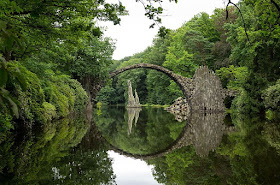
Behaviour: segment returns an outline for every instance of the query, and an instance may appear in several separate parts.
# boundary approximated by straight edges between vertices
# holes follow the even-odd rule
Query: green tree
[[[279,77],[280,70],[279,57],[279,22],[279,12],[276,6],[269,1],[264,1],[260,0],[256,1],[245,0],[240,3],[246,27],[249,38],[248,42],[241,17],[237,18],[235,23],[226,25],[226,27],[229,31],[229,35],[228,40],[232,47],[232,52],[230,57],[233,62],[239,65],[248,67],[249,73],[247,82],[244,86],[244,88],[248,93],[251,98],[250,105],[254,111],[259,111],[264,108],[261,97],[261,92],[270,85],[274,83]]]
[[[262,95],[263,101],[264,99],[264,104],[267,109],[270,109],[280,111],[280,80],[278,80],[275,85],[271,86],[264,90],[263,94]]]
[[[213,20],[213,24],[214,24],[217,31],[219,32],[220,36],[219,40],[214,43],[214,46],[212,50],[214,62],[215,64],[215,69],[219,69],[221,67],[227,67],[235,61],[230,61],[231,47],[230,43],[227,40],[228,36],[230,36],[227,29],[225,28],[226,24],[232,23],[236,20],[238,16],[235,12],[235,9],[232,7],[228,7],[228,16],[226,16],[226,13],[225,9],[216,9],[215,8],[214,13],[211,17]]]

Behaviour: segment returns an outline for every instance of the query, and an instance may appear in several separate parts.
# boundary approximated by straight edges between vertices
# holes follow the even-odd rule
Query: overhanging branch
[[[250,44],[250,40],[248,35],[246,26],[243,15],[240,9],[235,3],[231,2],[231,0],[228,0],[228,2],[226,8],[226,18],[227,20],[229,15],[228,8],[230,4],[231,4],[237,8],[240,14],[242,19],[243,25],[247,39]]]

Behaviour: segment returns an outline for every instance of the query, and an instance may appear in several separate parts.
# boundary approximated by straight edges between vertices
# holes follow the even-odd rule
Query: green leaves
[[[275,85],[273,85],[264,90],[263,94],[262,92],[262,97],[264,101],[264,104],[267,109],[271,109],[273,110],[280,111],[280,80],[278,80]]]
[[[27,83],[24,75],[17,66],[11,63],[8,63],[8,67],[7,69],[9,73],[9,78],[15,82],[19,84],[23,91],[26,91],[27,85]]]
[[[0,56],[0,87],[4,87],[6,85],[8,78],[7,67],[6,62],[4,58]]]
[[[0,107],[6,106],[16,117],[17,118],[19,118],[19,109],[18,111],[19,102],[11,95],[9,91],[5,89],[6,86],[8,82],[8,80],[10,80],[14,82],[17,82],[24,91],[26,90],[26,85],[27,87],[26,81],[23,75],[18,68],[11,63],[7,63],[3,57],[1,55],[0,57],[0,104],[1,102]]]
[[[1,0],[0,3],[0,16],[1,16],[13,13],[18,13],[22,11],[22,10],[17,4],[15,1],[7,0]]]
[[[21,51],[23,50],[23,46],[22,43],[19,38],[19,33],[18,33],[13,29],[10,28],[10,25],[3,21],[0,21],[0,52],[2,52],[3,53],[6,60],[9,61],[12,57],[12,52],[17,49],[18,49]]]
[[[6,70],[2,68],[0,68],[0,87],[4,87],[6,85],[8,78],[8,74]]]
[[[18,106],[19,104],[17,100],[10,95],[9,91],[5,90],[4,88],[0,87],[0,103],[7,104],[9,109],[11,110],[16,117],[17,118],[19,118],[19,113]]]
[[[6,24],[7,26],[6,22],[0,20],[0,30],[6,29]]]
[[[220,70],[216,70],[217,75],[221,78],[222,84],[225,87],[235,89],[239,89],[244,86],[244,85],[246,82],[249,75],[249,73],[247,67],[236,67],[232,65],[231,64],[228,68],[224,67],[219,69]]]
[[[9,80],[13,81],[19,84],[21,88],[25,91],[27,86],[26,81],[24,76],[21,72],[18,67],[11,62],[7,63],[4,58],[0,56],[0,87],[5,88],[5,87]]]
[[[1,106],[1,105],[6,104],[8,105],[9,110],[11,110],[16,117],[17,118],[19,118],[18,103],[10,94],[8,90],[4,89],[6,85],[8,80],[8,76],[10,75],[8,69],[5,59],[1,56],[0,57],[0,108]]]

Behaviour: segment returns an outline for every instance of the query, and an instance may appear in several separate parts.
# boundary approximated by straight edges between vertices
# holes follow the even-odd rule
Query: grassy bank
[[[144,104],[140,106],[145,107],[149,107],[162,108],[166,108],[170,106],[171,105],[165,105],[151,104]]]

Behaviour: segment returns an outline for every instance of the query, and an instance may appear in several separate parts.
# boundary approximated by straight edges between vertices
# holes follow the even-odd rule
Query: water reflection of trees
[[[224,134],[233,129],[233,127],[228,127],[224,125],[225,113],[213,114],[191,114],[185,124],[184,129],[179,129],[175,135],[170,132],[174,126],[178,125],[178,122],[174,122],[171,115],[161,109],[150,109],[143,111],[145,118],[147,118],[141,127],[134,128],[133,135],[130,135],[133,123],[137,118],[134,120],[135,115],[139,114],[141,109],[127,109],[127,121],[128,135],[124,134],[124,132],[126,125],[124,122],[117,123],[117,129],[109,134],[109,130],[103,128],[104,124],[101,116],[97,120],[99,121],[98,126],[105,137],[116,151],[131,157],[145,159],[149,159],[159,157],[184,146],[193,145],[197,154],[201,156],[207,156],[210,150],[214,150],[220,143]],[[147,143],[153,145],[152,150],[141,151]],[[162,128],[168,126],[169,130]],[[141,132],[142,126],[145,129]],[[159,145],[158,141],[163,142]],[[182,122],[180,126],[184,126]],[[147,140],[151,138],[154,140]],[[113,109],[107,110],[112,111]],[[156,133],[150,132],[155,131]],[[156,113],[152,111],[157,111]]]
[[[60,179],[57,174],[54,182],[60,184],[93,184],[115,184],[115,177],[112,166],[112,159],[110,159],[107,152],[108,150],[108,146],[104,145],[103,141],[97,133],[97,128],[92,124],[87,133],[81,142],[77,147],[73,148],[71,152],[66,156],[61,159],[55,166],[59,171]]]
[[[123,110],[112,107],[103,111],[102,115],[96,117],[96,122],[99,129],[102,134],[107,141],[116,147],[128,152],[136,154],[146,154],[156,152],[165,148],[173,142],[178,136],[181,132],[185,124],[176,122],[171,114],[167,113],[162,109],[157,109],[143,108],[140,114],[141,114],[137,122],[137,125],[135,125],[135,116],[133,121],[133,116],[137,115],[136,111],[134,112],[128,108],[127,113],[123,113],[124,107]],[[108,117],[115,121],[107,122],[109,121]],[[123,117],[119,115],[126,115]],[[120,114],[116,114],[117,111]]]
[[[165,184],[259,184],[274,185],[280,183],[280,149],[279,145],[280,133],[279,125],[262,119],[256,116],[252,118],[242,115],[233,116],[234,131],[222,123],[223,116],[211,115],[191,115],[187,126],[164,122],[169,116],[153,117],[154,114],[161,114],[158,108],[153,111],[144,110],[144,118],[139,117],[139,121],[129,137],[127,133],[127,116],[118,116],[125,114],[124,110],[114,111],[107,115],[116,117],[103,117],[107,122],[102,123],[102,129],[109,129],[104,133],[115,137],[115,131],[123,131],[124,138],[129,138],[136,133],[134,143],[138,141],[141,143],[140,134],[146,133],[144,141],[150,142],[151,146],[163,144],[155,140],[163,139],[166,143],[165,137],[171,139],[166,141],[174,141],[185,128],[184,133],[188,133],[185,139],[186,143],[179,143],[181,147],[175,148],[159,158],[146,160],[147,163],[154,165],[153,175],[158,182]],[[76,118],[66,118],[54,123],[43,126],[42,132],[36,133],[28,132],[16,135],[12,134],[0,143],[0,184],[115,184],[112,162],[107,153],[110,147],[103,143],[103,138],[95,125],[90,125],[83,116]],[[123,120],[121,128],[117,121]],[[107,137],[113,141],[117,138]],[[144,125],[143,120],[149,123]],[[106,115],[106,111],[101,114]]]
[[[103,184],[107,184],[114,183],[114,176],[112,168],[112,164],[107,154],[107,148],[97,140],[90,142],[95,143],[93,148],[85,148],[79,144],[80,142],[85,143],[84,139],[88,130],[95,130],[90,127],[90,123],[85,119],[85,115],[81,116],[62,119],[58,121],[44,125],[42,129],[35,133],[29,132],[19,132],[16,134],[12,134],[0,143],[0,180],[1,184]]]
[[[266,184],[270,185],[279,184],[280,180],[280,165],[279,146],[280,130],[279,126],[261,119],[257,116],[253,117],[248,117],[244,115],[237,115],[233,116],[233,121],[227,124],[235,126],[233,127],[225,125],[225,114],[192,114],[188,120],[188,124],[183,130],[183,135],[180,135],[181,139],[178,140],[175,145],[163,151],[165,155],[157,155],[158,158],[149,159],[145,159],[148,164],[154,165],[153,174],[157,181],[164,184],[244,184]],[[137,132],[138,127],[131,132]],[[127,120],[123,119],[124,123]],[[158,129],[155,125],[155,130]],[[153,135],[158,136],[158,134]]]
[[[203,126],[196,122],[197,126],[193,133],[198,133],[197,130],[202,130],[201,139],[196,139],[197,137],[193,136],[194,140],[201,141],[205,144],[195,145],[186,146],[175,150],[162,157],[147,161],[149,164],[153,164],[155,166],[153,172],[155,179],[159,182],[165,184],[251,184],[279,184],[280,180],[280,174],[278,173],[280,169],[279,140],[280,127],[272,123],[264,123],[265,121],[256,116],[252,118],[242,115],[238,115],[234,118],[233,123],[236,127],[234,131],[230,129],[228,134],[221,138],[221,143],[216,150],[209,153],[207,157],[202,157],[195,152],[200,151],[195,147],[199,146],[202,147],[209,143],[206,138],[212,139],[208,135],[215,130],[208,130],[207,124]],[[221,130],[220,126],[213,124],[215,129]],[[212,137],[213,141],[218,141],[220,137]],[[205,149],[201,151],[205,154]],[[216,145],[212,145],[214,148]]]

